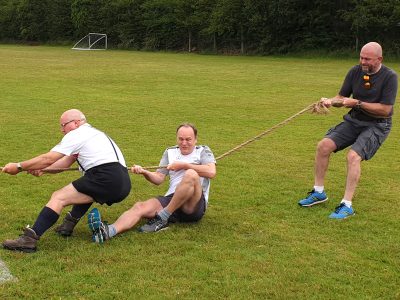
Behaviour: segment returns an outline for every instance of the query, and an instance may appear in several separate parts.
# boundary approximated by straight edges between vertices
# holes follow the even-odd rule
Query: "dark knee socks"
[[[40,236],[52,226],[56,223],[59,217],[59,216],[55,211],[50,208],[46,206],[45,206],[39,214],[32,228],[38,236]]]
[[[74,204],[72,209],[70,212],[71,216],[76,219],[80,219],[81,217],[85,215],[85,214],[89,209],[92,204],[93,203],[89,203],[87,204],[83,204],[75,205]]]

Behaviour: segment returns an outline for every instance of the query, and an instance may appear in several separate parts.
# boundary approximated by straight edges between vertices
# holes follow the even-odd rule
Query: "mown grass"
[[[212,182],[209,210],[201,222],[194,225],[174,225],[167,231],[156,234],[141,234],[130,231],[101,246],[92,243],[84,219],[71,238],[61,239],[51,229],[41,239],[38,252],[33,255],[0,250],[0,257],[19,281],[0,284],[0,298],[65,299],[161,299],[400,299],[400,274],[399,183],[399,118],[397,107],[392,133],[373,160],[363,164],[361,181],[354,200],[356,216],[340,223],[326,218],[342,197],[345,181],[345,151],[332,157],[326,184],[330,199],[327,203],[308,209],[299,208],[296,203],[312,186],[315,145],[329,127],[339,122],[344,110],[337,109],[327,116],[304,114],[283,127],[218,162],[218,175]],[[336,94],[348,69],[355,63],[354,59],[257,57],[227,57],[121,51],[79,52],[60,47],[30,47],[3,45],[0,49],[1,80],[0,115],[1,164],[26,159],[47,151],[61,139],[58,118],[64,110],[75,107],[84,111],[91,124],[105,131],[114,138],[123,150],[128,164],[157,165],[164,148],[175,143],[174,133],[177,124],[186,121],[194,122],[199,130],[199,143],[208,145],[219,155],[287,118],[323,96],[332,96]],[[0,240],[17,237],[22,227],[33,222],[52,192],[78,177],[79,173],[66,172],[37,178],[22,174],[14,176],[0,175]],[[111,207],[100,207],[105,220],[113,221],[135,202],[165,192],[166,186],[154,187],[138,176],[131,175],[133,190],[125,201]],[[388,65],[398,71],[400,63],[391,61]]]

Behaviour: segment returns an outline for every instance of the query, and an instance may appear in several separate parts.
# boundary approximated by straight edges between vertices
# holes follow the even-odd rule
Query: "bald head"
[[[62,114],[61,119],[79,120],[86,120],[85,116],[80,110],[76,109],[71,109],[66,111]]]
[[[362,47],[360,54],[360,64],[364,72],[368,74],[372,74],[376,73],[380,70],[383,58],[382,53],[382,49],[381,45],[375,42],[369,42]]]
[[[76,109],[71,109],[66,111],[61,115],[60,120],[61,131],[65,134],[80,127],[82,124],[86,123],[86,118],[84,114],[80,111]]]
[[[362,47],[361,51],[364,51],[369,52],[377,57],[382,57],[382,48],[380,44],[376,42],[369,42]]]

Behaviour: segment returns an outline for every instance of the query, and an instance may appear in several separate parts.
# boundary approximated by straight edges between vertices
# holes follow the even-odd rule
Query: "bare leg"
[[[185,213],[189,214],[193,213],[196,206],[201,197],[202,189],[200,183],[200,178],[196,171],[188,169],[186,172],[182,180],[176,189],[174,195],[169,204],[165,208],[168,212],[172,213],[180,207]]]
[[[51,197],[49,201],[46,205],[48,207],[58,214],[61,214],[62,209],[67,206],[75,204],[84,204],[93,202],[93,199],[89,196],[85,194],[78,192],[72,184],[68,184],[68,185],[54,192]]]
[[[135,203],[133,207],[122,214],[113,225],[114,225],[117,233],[120,233],[128,230],[135,226],[142,218],[153,218],[156,214],[158,212],[163,208],[157,198],[152,198],[144,202],[139,202]]]
[[[323,138],[318,144],[316,153],[315,158],[315,180],[314,184],[317,186],[323,186],[324,184],[325,175],[328,167],[329,163],[330,154],[337,149],[336,144],[331,139],[327,138]]]
[[[361,158],[354,150],[350,150],[348,153],[347,158],[347,169],[348,167],[347,174],[346,186],[344,198],[345,199],[351,202],[354,195],[354,193],[359,181],[361,173],[361,163],[362,159]]]

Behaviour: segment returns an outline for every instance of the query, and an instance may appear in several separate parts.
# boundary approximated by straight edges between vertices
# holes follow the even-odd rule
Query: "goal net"
[[[107,36],[106,34],[96,33],[89,33],[75,44],[72,49],[75,50],[106,50],[107,48]]]

